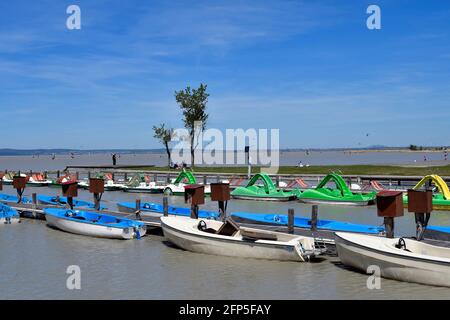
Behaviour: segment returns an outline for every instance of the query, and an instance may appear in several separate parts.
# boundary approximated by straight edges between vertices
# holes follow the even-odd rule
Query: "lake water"
[[[280,153],[279,160],[279,165],[290,165],[294,166],[301,162],[304,164],[315,165],[340,165],[363,164],[382,164],[413,165],[417,166],[450,164],[450,161],[446,161],[442,152],[397,152],[393,151],[367,152],[319,151],[312,151],[308,153],[296,151],[284,151]],[[53,161],[50,155],[30,156],[0,156],[0,170],[32,170],[36,171],[49,170],[63,170],[66,166],[83,165],[112,165],[111,155],[106,153],[104,154],[86,154],[74,155],[73,158],[69,154],[63,155],[57,155]],[[149,165],[162,166],[167,165],[167,158],[166,154],[149,153],[145,154],[120,154],[117,160],[117,164],[122,165]],[[255,157],[253,163],[258,163]]]
[[[49,228],[44,221],[24,219],[19,225],[0,225],[0,299],[422,299],[450,299],[450,289],[413,284],[383,279],[379,290],[369,290],[366,285],[367,275],[350,270],[341,265],[338,258],[329,258],[317,263],[280,262],[215,256],[187,252],[167,244],[162,236],[151,234],[139,240],[128,241],[100,239],[70,234]],[[324,205],[319,207],[319,218],[325,218],[378,225],[382,223],[374,207],[341,207]],[[311,206],[295,202],[276,203],[234,200],[229,203],[228,212],[238,211],[284,213],[291,207],[295,209],[296,215],[310,216]],[[69,265],[78,265],[81,269],[81,290],[67,290],[66,285],[67,276],[66,270]],[[104,205],[114,209],[117,201],[134,201],[139,195],[120,192],[108,192],[103,195]],[[397,234],[410,235],[414,233],[414,220],[412,215],[405,212],[405,216],[395,221]],[[432,215],[431,224],[449,225],[450,221],[450,212],[437,212]],[[56,194],[60,190],[47,188],[27,188],[26,193]],[[143,201],[162,202],[162,195],[140,195]],[[170,204],[184,206],[182,197],[170,197]],[[79,197],[87,200],[91,199],[91,194],[79,189]],[[208,201],[202,208],[215,210],[216,204]],[[14,193],[10,186],[4,186],[4,193]]]

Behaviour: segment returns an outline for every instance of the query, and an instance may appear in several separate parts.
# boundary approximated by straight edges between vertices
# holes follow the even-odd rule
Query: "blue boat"
[[[329,220],[318,220],[317,225],[318,230],[336,231],[347,232],[371,234],[381,234],[385,231],[383,226],[375,226],[358,224]],[[267,214],[249,213],[239,212],[237,213],[232,213],[231,217],[238,222],[252,223],[257,224],[288,226],[288,216],[279,214]],[[306,229],[311,229],[311,220],[306,218],[298,217],[294,217],[294,227]]]
[[[427,226],[424,232],[424,238],[429,239],[444,241],[450,241],[450,226]]]
[[[18,203],[18,196],[16,195],[0,194],[0,202],[7,203]],[[31,203],[31,200],[26,197],[22,197],[22,202],[25,203]]]
[[[4,204],[0,203],[0,224],[10,224],[15,223],[20,221],[20,217],[17,211],[14,209]]]
[[[110,215],[78,210],[72,210],[53,208],[45,208],[44,212],[48,225],[55,228],[68,232],[82,235],[106,238],[123,239],[128,239],[139,238],[145,235],[146,231],[146,225],[142,222],[124,218],[120,218]]]
[[[163,205],[152,203],[146,202],[141,204],[140,210],[143,212],[151,212],[160,214],[164,214],[164,209]],[[168,215],[190,216],[190,212],[191,212],[190,208],[178,207],[168,206]],[[136,210],[136,204],[132,202],[121,202],[117,204],[119,211],[126,213],[134,213]],[[219,218],[219,213],[211,211],[199,210],[199,218],[210,219],[215,219]]]
[[[48,196],[44,195],[37,195],[37,200],[42,204],[46,205],[65,206],[67,205],[67,197]],[[95,204],[87,201],[77,199],[73,199],[73,206],[79,208],[88,208],[93,209],[95,208]],[[101,206],[100,209],[103,210],[107,208]]]

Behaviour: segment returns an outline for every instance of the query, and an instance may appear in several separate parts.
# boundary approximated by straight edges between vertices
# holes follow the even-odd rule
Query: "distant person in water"
[[[424,154],[424,160],[426,163],[427,159],[427,158]]]
[[[52,157],[52,158],[50,159],[55,160],[56,156],[53,152]]]
[[[117,161],[116,154],[112,154],[112,158],[113,166],[116,166]]]

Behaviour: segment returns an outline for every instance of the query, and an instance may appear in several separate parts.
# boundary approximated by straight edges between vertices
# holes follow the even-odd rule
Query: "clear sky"
[[[450,145],[450,2],[441,0],[423,1],[392,0],[388,1],[233,1],[200,1],[74,0],[30,1],[17,0],[0,2],[0,99],[2,148],[161,148],[152,136],[152,125],[164,122],[173,127],[182,127],[181,113],[174,99],[174,91],[189,85],[193,87],[205,82],[211,95],[208,107],[210,114],[209,128],[280,128],[281,148],[363,147],[371,145]],[[366,28],[367,6],[375,3],[381,7],[381,31]],[[81,30],[68,30],[66,9],[71,3],[81,7]]]

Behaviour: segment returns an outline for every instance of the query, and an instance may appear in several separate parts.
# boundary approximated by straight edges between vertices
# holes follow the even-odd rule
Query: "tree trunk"
[[[169,149],[168,142],[163,143],[165,144],[166,151],[168,156],[168,165],[170,169],[171,163],[171,154]]]
[[[194,167],[195,153],[194,138],[195,132],[191,134],[191,144],[190,148],[191,154],[191,168],[193,168]]]

